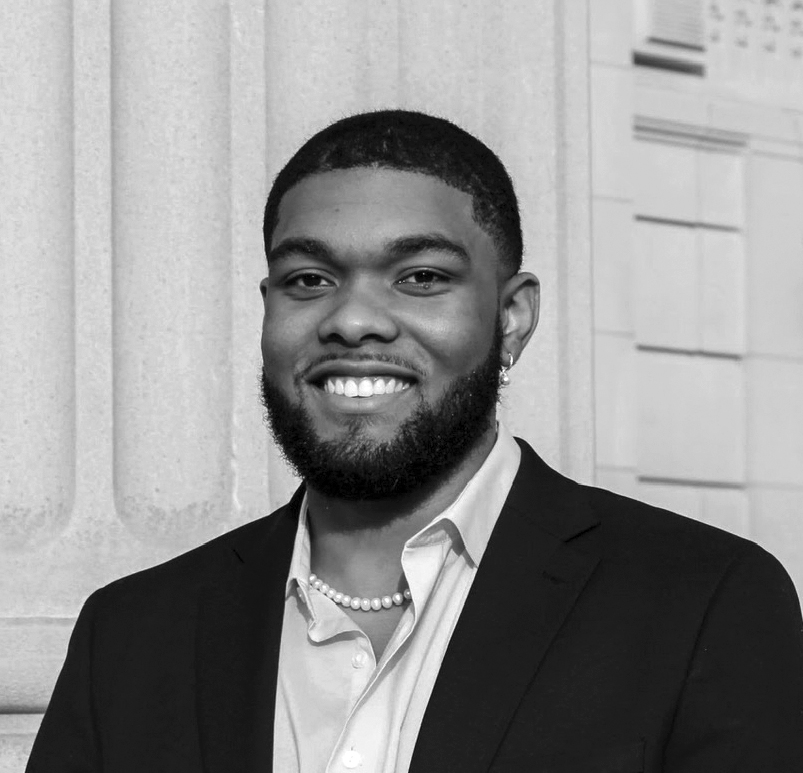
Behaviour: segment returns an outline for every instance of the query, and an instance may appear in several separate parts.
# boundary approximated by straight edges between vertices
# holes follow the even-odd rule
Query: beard
[[[293,403],[268,377],[263,367],[261,380],[262,398],[271,432],[285,459],[309,487],[324,495],[345,500],[374,500],[407,494],[452,471],[478,443],[490,425],[499,394],[499,373],[502,345],[502,327],[497,323],[494,339],[487,357],[476,369],[451,381],[440,398],[430,404],[421,399],[411,415],[400,423],[396,436],[387,441],[373,441],[364,431],[371,421],[368,417],[353,417],[346,422],[346,436],[341,440],[324,440],[315,432],[314,419],[302,400]]]

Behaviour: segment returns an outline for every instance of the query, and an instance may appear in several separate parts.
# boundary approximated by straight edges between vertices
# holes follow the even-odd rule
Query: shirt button
[[[367,654],[361,651],[353,655],[352,659],[352,663],[353,667],[358,669],[364,667],[367,661]]]
[[[361,765],[362,761],[362,755],[356,751],[350,750],[343,753],[342,759],[343,765],[348,769],[354,769]]]

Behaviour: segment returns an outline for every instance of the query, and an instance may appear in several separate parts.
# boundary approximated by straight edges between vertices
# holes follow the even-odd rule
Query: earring
[[[499,382],[501,387],[505,387],[509,385],[511,381],[509,374],[509,370],[513,367],[514,361],[513,354],[508,352],[509,361],[508,365],[502,365],[500,374],[499,378]]]

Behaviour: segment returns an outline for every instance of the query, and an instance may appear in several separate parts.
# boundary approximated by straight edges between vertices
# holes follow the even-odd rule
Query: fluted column
[[[72,85],[72,23],[70,3],[65,0],[38,0],[27,5],[0,3],[0,223],[0,283],[3,295],[0,311],[0,551],[29,547],[55,537],[69,520],[73,506],[75,471],[74,289]]]
[[[0,287],[3,291],[0,306],[0,770],[22,770],[36,722],[24,713],[31,710],[31,698],[43,681],[38,661],[31,667],[40,640],[23,621],[14,618],[15,611],[25,605],[25,578],[14,571],[21,564],[33,564],[36,551],[54,547],[73,516],[75,497],[75,267],[73,213],[73,47],[71,6],[67,0],[37,0],[26,4],[0,3]],[[48,686],[38,692],[43,701],[49,693]]]
[[[227,4],[217,1],[168,3],[149,0],[112,4],[113,291],[114,357],[114,486],[119,518],[143,540],[189,545],[222,529],[231,509],[231,282],[229,90],[229,20]]]

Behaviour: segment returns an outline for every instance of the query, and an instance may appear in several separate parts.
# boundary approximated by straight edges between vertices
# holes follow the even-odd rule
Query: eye
[[[406,289],[416,292],[422,292],[429,291],[433,289],[442,289],[449,281],[449,277],[437,271],[430,269],[419,269],[399,279],[397,283],[405,286]]]
[[[322,290],[333,286],[333,282],[329,279],[321,274],[316,272],[306,271],[291,276],[285,281],[285,285],[292,290],[300,292],[313,292]]]

